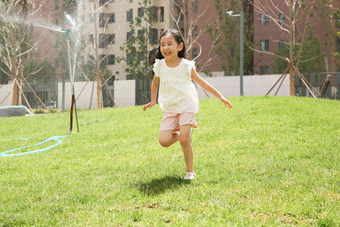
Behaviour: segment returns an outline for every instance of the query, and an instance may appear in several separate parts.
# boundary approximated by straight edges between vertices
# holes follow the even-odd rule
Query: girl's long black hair
[[[174,29],[167,29],[161,34],[159,40],[159,44],[162,37],[169,34],[173,35],[178,45],[182,43],[183,43],[183,49],[179,52],[178,53],[178,57],[183,58],[185,58],[186,49],[185,47],[185,43],[181,34],[178,30]],[[163,59],[164,57],[161,53],[160,48],[160,44],[158,47],[150,51],[148,56],[150,65],[152,65],[154,64],[156,59]]]

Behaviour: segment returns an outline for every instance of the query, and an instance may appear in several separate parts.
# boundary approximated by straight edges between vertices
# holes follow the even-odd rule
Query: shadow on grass
[[[143,193],[150,196],[151,195],[161,194],[170,189],[174,189],[182,186],[190,184],[190,180],[185,180],[181,177],[177,176],[167,176],[158,179],[154,179],[149,182],[142,182],[138,184],[137,185],[138,189]]]

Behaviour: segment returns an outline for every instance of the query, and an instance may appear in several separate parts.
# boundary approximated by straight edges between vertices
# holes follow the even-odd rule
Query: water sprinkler
[[[62,31],[66,33],[66,39],[69,40],[70,40],[70,35],[69,34],[71,31],[71,29],[67,27],[66,28],[62,28]]]
[[[70,129],[68,134],[70,134],[72,133],[73,121],[73,108],[74,106],[76,116],[77,126],[78,131],[79,133],[79,128],[77,114],[74,88],[74,80],[72,71],[72,67],[70,49],[70,35],[71,29],[67,27],[62,29],[66,34],[67,44],[68,52],[69,70],[70,79],[71,85],[72,98],[71,102],[70,117]]]

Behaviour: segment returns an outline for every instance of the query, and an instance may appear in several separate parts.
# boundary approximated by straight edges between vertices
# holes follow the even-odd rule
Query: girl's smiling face
[[[165,59],[170,60],[174,60],[178,58],[178,52],[180,52],[183,48],[183,43],[178,44],[175,39],[175,37],[171,34],[167,34],[163,36],[160,41],[160,48],[161,52]]]

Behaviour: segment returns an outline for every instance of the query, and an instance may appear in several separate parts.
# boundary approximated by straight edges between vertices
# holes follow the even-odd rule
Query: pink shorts
[[[176,113],[164,112],[162,121],[160,126],[160,130],[166,130],[179,131],[180,126],[185,125],[187,124],[192,125],[193,128],[197,128],[197,124],[195,116],[195,113],[190,112],[180,113]]]

